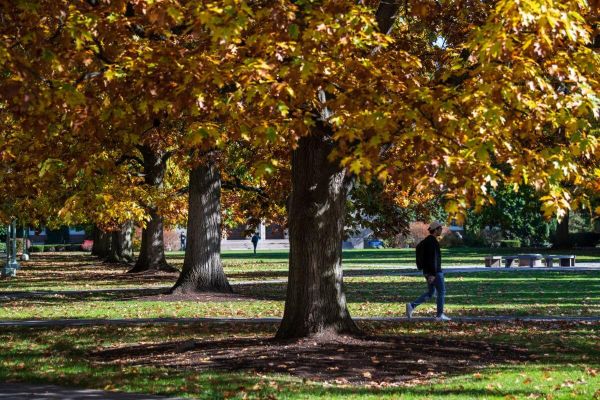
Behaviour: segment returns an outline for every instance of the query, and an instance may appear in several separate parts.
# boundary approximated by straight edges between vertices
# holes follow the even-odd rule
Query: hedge
[[[52,252],[75,251],[81,251],[81,245],[77,244],[47,244],[43,245],[31,245],[28,250],[32,253],[37,252]]]
[[[518,240],[512,239],[513,240],[508,240],[504,239],[506,240],[500,240],[500,245],[501,247],[514,248],[519,248],[521,247],[521,243],[520,240],[516,239]]]

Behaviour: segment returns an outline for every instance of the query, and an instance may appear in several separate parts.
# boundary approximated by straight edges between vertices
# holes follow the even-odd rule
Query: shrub
[[[521,246],[521,241],[517,239],[506,239],[504,240],[500,240],[500,245],[501,247],[512,248],[520,248]]]
[[[6,252],[6,243],[2,242],[0,242],[0,252]]]
[[[595,247],[600,241],[600,233],[590,232],[580,232],[578,233],[569,234],[569,240],[572,246],[581,247]]]
[[[47,245],[43,246],[43,251],[46,252],[55,252],[56,250],[55,246],[53,245]]]
[[[42,245],[31,245],[29,248],[29,252],[32,253],[39,252],[43,252],[44,250],[44,246]]]
[[[464,245],[464,242],[462,237],[458,234],[454,232],[450,232],[444,235],[443,235],[440,241],[440,246],[443,247],[449,248],[450,247],[459,247]]]
[[[81,250],[89,252],[92,250],[93,244],[94,243],[93,240],[84,240],[80,247],[81,249]]]

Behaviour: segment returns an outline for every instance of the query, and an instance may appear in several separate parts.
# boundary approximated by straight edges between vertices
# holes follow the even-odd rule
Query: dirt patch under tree
[[[409,336],[366,336],[362,338],[345,337],[304,339],[296,341],[277,341],[269,337],[236,338],[217,340],[208,339],[163,343],[151,345],[121,347],[98,351],[92,354],[92,359],[99,363],[130,365],[150,365],[189,370],[248,371],[259,373],[282,373],[313,381],[328,382],[345,385],[373,385],[388,386],[414,383],[436,377],[446,376],[475,371],[492,364],[519,363],[529,359],[528,353],[521,348],[476,341],[449,340]]]

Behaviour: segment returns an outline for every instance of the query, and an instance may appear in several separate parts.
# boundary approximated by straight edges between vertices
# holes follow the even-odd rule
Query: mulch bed
[[[217,340],[207,339],[115,348],[97,351],[91,355],[94,362],[100,363],[128,365],[149,365],[200,371],[210,370],[231,372],[236,371],[246,371],[258,373],[280,373],[292,375],[310,381],[328,382],[343,385],[367,385],[390,386],[421,382],[430,378],[475,371],[492,364],[519,363],[530,358],[526,350],[521,348],[475,341],[465,341],[407,336],[368,336],[361,338],[339,336],[322,339],[316,338],[293,341],[278,341],[267,337],[237,338]]]

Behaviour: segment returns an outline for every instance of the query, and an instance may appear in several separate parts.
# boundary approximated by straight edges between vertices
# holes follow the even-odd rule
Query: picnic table
[[[559,260],[559,266],[575,266],[575,255],[553,255],[531,254],[519,254],[517,255],[508,255],[504,256],[492,255],[485,257],[485,267],[500,267],[503,260],[506,268],[510,268],[516,260],[518,262],[518,266],[527,266],[531,267],[538,266],[542,266],[542,261],[545,263],[546,267],[553,267],[553,260]]]
[[[557,259],[559,260],[559,264],[561,267],[564,266],[575,266],[576,255],[547,255],[544,257],[547,268],[548,267],[552,267],[553,265],[553,259]]]
[[[543,256],[540,254],[518,254],[520,255],[504,256],[503,258],[505,261],[505,268],[510,268],[515,260],[518,260],[518,266],[530,266],[528,267],[541,266],[542,264]]]

